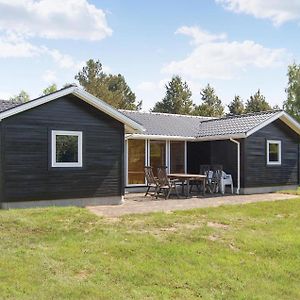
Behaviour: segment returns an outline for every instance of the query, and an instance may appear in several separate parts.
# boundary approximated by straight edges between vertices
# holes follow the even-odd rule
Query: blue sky
[[[89,58],[100,59],[106,71],[123,74],[138,98],[143,100],[143,110],[147,110],[164,96],[164,84],[175,74],[181,75],[189,84],[193,92],[194,103],[200,103],[200,91],[208,82],[212,85],[224,103],[228,104],[237,93],[245,100],[259,88],[272,105],[281,105],[286,97],[284,90],[287,84],[287,66],[294,61],[300,63],[299,25],[300,21],[300,0],[205,0],[165,1],[109,0],[103,1],[81,0],[0,0],[0,63],[1,67],[0,98],[7,98],[18,93],[22,89],[27,91],[32,98],[39,96],[44,88],[52,83],[56,83],[60,87],[66,83],[75,82],[74,76]]]

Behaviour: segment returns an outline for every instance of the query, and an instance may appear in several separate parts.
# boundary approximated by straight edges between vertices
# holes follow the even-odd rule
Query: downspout
[[[236,144],[237,146],[237,187],[236,194],[239,194],[240,192],[240,142],[232,138],[230,138],[230,141]]]

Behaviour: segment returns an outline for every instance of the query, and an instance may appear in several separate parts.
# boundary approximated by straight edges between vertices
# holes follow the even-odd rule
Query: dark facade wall
[[[187,145],[187,169],[188,173],[195,174],[199,174],[200,170],[200,165],[209,164],[211,163],[211,142],[188,142]]]
[[[262,187],[269,186],[292,185],[297,185],[299,181],[299,152],[298,148],[299,140],[298,136],[280,120],[277,120],[258,131],[245,140],[244,167],[245,187]],[[282,164],[278,166],[274,165],[273,166],[267,165],[267,156],[266,154],[267,140],[281,140],[282,156]]]
[[[211,142],[212,144],[211,164],[218,164],[223,166],[223,170],[227,173],[232,175],[234,186],[238,185],[237,184],[237,145],[234,143],[230,141],[226,140],[222,141],[215,141]]]
[[[222,165],[225,172],[233,176],[234,185],[236,186],[237,180],[237,145],[231,141],[225,140],[220,141],[202,142],[189,142],[187,146],[188,150],[188,173],[199,173],[200,169],[200,165],[204,164],[217,165]]]
[[[123,195],[124,191],[123,161],[124,145],[124,125],[73,96],[69,95],[5,119],[1,123],[1,155],[2,159],[1,172],[2,183],[1,196],[3,202],[16,201],[22,201],[84,198]],[[51,130],[74,130],[83,132],[83,168],[51,168]]]

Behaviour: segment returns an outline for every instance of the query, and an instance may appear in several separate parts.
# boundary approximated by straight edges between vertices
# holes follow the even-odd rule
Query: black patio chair
[[[145,179],[146,177],[147,190],[145,194],[146,197],[149,193],[151,188],[154,189],[154,193],[150,196],[156,196],[158,190],[158,186],[159,188],[157,177],[156,179],[153,173],[153,170],[151,166],[146,166],[144,167]]]
[[[167,175],[167,167],[163,166],[157,168],[158,182],[158,189],[156,195],[156,199],[162,190],[163,192],[166,200],[170,197],[171,191],[174,190],[176,194],[177,198],[179,198],[179,194],[178,194],[176,182],[178,182],[179,181],[169,179]]]

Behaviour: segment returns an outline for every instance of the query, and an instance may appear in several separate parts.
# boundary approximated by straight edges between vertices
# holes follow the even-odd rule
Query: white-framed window
[[[52,130],[51,135],[51,167],[82,167],[82,131],[72,131]]]
[[[267,165],[281,165],[281,141],[277,140],[267,140]]]

